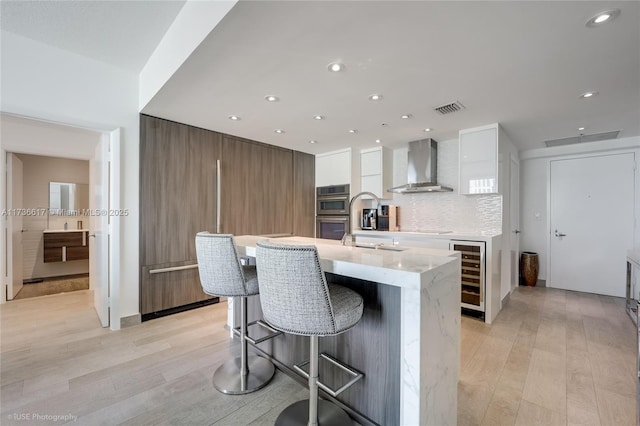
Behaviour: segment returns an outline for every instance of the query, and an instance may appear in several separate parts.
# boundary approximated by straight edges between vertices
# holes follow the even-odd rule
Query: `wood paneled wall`
[[[217,160],[221,161],[220,232],[237,235],[250,234],[295,234],[305,236],[314,236],[315,209],[314,156],[266,144],[141,114],[140,165],[140,292],[141,313],[145,314],[196,302],[209,298],[202,291],[196,269],[149,275],[148,270],[193,264],[196,260],[194,238],[198,231],[216,232],[217,212]]]
[[[315,156],[310,154],[294,151],[293,154],[293,234],[298,236],[311,237],[315,237],[315,222],[313,219],[315,216]]]

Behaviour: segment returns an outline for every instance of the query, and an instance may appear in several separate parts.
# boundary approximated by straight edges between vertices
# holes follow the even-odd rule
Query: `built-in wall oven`
[[[328,239],[341,240],[344,234],[347,233],[348,221],[348,216],[318,216],[316,220],[316,237],[319,238]]]
[[[350,185],[347,184],[343,185],[336,185],[321,187],[317,187],[317,216],[336,215],[348,215],[350,195]]]
[[[485,313],[485,242],[473,241],[464,241],[454,240],[450,242],[450,250],[460,251],[461,257],[461,307]]]
[[[316,237],[321,238],[339,240],[348,232],[349,218],[350,184],[319,187],[317,188],[316,225]]]

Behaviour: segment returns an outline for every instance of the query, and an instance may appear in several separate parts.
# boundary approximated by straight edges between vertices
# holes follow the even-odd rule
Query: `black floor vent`
[[[219,297],[214,297],[214,298],[177,307],[167,309],[161,311],[144,314],[141,315],[141,321],[143,322],[154,319],[194,309],[209,305],[219,303]]]

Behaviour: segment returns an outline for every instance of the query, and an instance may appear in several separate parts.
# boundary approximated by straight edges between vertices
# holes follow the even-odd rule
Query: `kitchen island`
[[[366,374],[363,379],[333,400],[340,404],[361,423],[392,425],[452,425],[457,423],[457,387],[460,356],[460,257],[456,251],[414,248],[404,249],[396,246],[362,247],[342,246],[338,241],[296,237],[286,237],[275,241],[288,244],[309,244],[317,246],[321,264],[329,281],[352,288],[363,296],[365,306],[362,321],[355,327],[339,336],[320,338],[320,352],[326,352]],[[285,334],[262,343],[258,347],[263,353],[271,357],[280,369],[294,376],[292,366],[309,358],[309,338]],[[238,236],[236,242],[240,256],[255,257],[256,242],[267,238],[255,236]],[[249,301],[249,320],[262,318],[258,297],[251,297]],[[321,363],[321,379],[331,385],[340,384],[340,376],[328,370],[324,377]],[[239,314],[230,302],[230,325],[238,324]]]

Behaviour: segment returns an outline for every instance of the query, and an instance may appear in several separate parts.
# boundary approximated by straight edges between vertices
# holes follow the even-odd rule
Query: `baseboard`
[[[501,309],[502,309],[509,303],[510,299],[511,292],[510,292],[505,295],[506,296],[502,299],[501,304]]]
[[[141,324],[142,320],[142,317],[140,313],[129,316],[125,317],[124,317],[120,319],[120,326],[121,328],[125,328]]]

